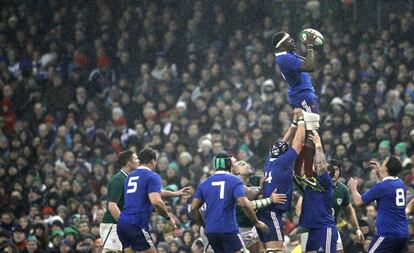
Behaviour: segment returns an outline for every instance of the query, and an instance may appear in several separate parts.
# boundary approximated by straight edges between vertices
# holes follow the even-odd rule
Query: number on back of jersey
[[[266,172],[264,176],[265,176],[265,182],[270,183],[271,183],[272,179],[272,175],[270,174],[273,172]]]

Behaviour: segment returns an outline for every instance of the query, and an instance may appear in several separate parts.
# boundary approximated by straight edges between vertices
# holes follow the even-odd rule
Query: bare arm
[[[244,190],[248,199],[251,200],[253,200],[257,198],[260,193],[260,192],[259,188],[255,187],[257,188],[251,188],[244,185]]]
[[[251,203],[247,198],[248,197],[239,197],[237,200],[238,205],[242,208],[243,211],[249,219],[249,220],[255,224],[256,224],[259,222],[255,214]]]
[[[161,198],[161,193],[157,192],[152,192],[148,194],[148,196],[150,201],[157,213],[164,217],[164,218],[169,219],[169,215],[165,204]]]
[[[195,198],[194,197],[191,206],[191,210],[190,208],[191,213],[195,220],[200,226],[205,227],[205,223],[200,212],[200,209],[203,204],[203,201],[199,199]]]
[[[161,190],[161,197],[165,198],[166,197],[178,197],[184,195],[189,194],[191,187],[185,187],[177,191]]]
[[[316,132],[318,131],[313,130],[313,135],[310,137],[312,141],[315,145],[315,151],[314,162],[314,166],[318,175],[319,176],[323,174],[327,169],[327,163],[325,155],[323,151],[321,141],[318,133]]]
[[[382,174],[380,170],[381,164],[380,165],[379,161],[373,159],[368,163],[370,164],[369,167],[374,169],[377,177],[378,181],[382,181],[384,177]]]
[[[300,217],[301,213],[302,205],[303,197],[301,196],[300,195],[295,208],[295,214],[298,216],[296,217]]]
[[[291,143],[294,137],[296,132],[297,126],[292,124],[288,129],[283,138],[283,141],[287,143],[289,144],[287,145],[291,145]]]
[[[112,217],[116,220],[118,220],[119,217],[121,212],[116,202],[108,202],[108,209]]]
[[[298,122],[298,124],[296,132],[293,140],[292,147],[295,151],[298,155],[299,154],[302,148],[305,141],[305,127],[303,119],[303,113],[302,109],[298,108],[295,108],[294,111],[295,117],[297,118]]]
[[[355,211],[355,210],[350,202],[347,207],[346,205],[346,209],[348,213],[351,224],[357,229],[359,229],[359,226],[357,218]]]
[[[407,203],[406,209],[406,213],[407,215],[411,214],[414,208],[414,197],[413,200],[412,198],[408,204]]]
[[[348,182],[348,186],[351,192],[351,195],[355,205],[358,206],[360,206],[364,204],[360,194],[358,193],[357,188],[357,179],[356,181],[352,176]]]

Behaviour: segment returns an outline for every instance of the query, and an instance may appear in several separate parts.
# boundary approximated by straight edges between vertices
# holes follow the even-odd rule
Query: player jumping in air
[[[276,63],[280,71],[282,76],[288,85],[288,94],[289,104],[294,108],[301,108],[305,111],[304,116],[307,132],[315,130],[319,127],[319,109],[318,100],[312,85],[309,72],[314,71],[314,52],[313,47],[316,37],[313,33],[307,32],[306,40],[303,41],[307,48],[307,53],[306,58],[295,53],[295,42],[288,33],[282,31],[273,35],[272,40],[273,46],[275,51]],[[313,177],[313,158],[315,150],[313,144],[307,140],[306,144],[299,155],[295,165],[295,174],[301,176],[302,168],[304,165],[305,175],[305,183],[316,190],[323,191],[323,189]]]

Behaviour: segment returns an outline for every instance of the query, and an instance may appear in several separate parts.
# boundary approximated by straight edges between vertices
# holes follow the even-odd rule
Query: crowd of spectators
[[[405,12],[388,12],[380,30],[374,20],[361,24],[351,19],[352,7],[338,2],[335,8],[323,9],[320,1],[296,2],[246,0],[222,1],[178,0],[166,1],[45,0],[41,1],[4,1],[0,13],[0,210],[1,217],[0,248],[18,252],[100,252],[99,225],[106,207],[107,182],[119,168],[116,163],[118,152],[127,149],[138,151],[148,145],[159,152],[157,172],[161,175],[166,189],[176,190],[189,185],[194,187],[215,170],[211,166],[212,157],[223,150],[253,165],[256,174],[260,176],[270,141],[280,138],[291,122],[292,109],[287,102],[287,85],[275,68],[271,37],[275,32],[283,30],[291,33],[295,39],[302,28],[313,27],[325,34],[326,44],[316,49],[318,66],[312,74],[312,79],[319,98],[322,119],[320,133],[328,159],[340,159],[343,164],[342,180],[347,181],[350,176],[357,177],[363,192],[375,182],[375,174],[368,167],[368,160],[394,154],[403,160],[404,170],[401,175],[408,187],[409,199],[413,195],[414,171],[414,21],[411,7],[407,2]],[[190,196],[168,200],[179,227],[174,233],[163,233],[164,220],[154,214],[151,234],[159,252],[192,252],[197,252],[199,229],[186,210]],[[368,241],[374,232],[375,206],[371,205],[357,210],[360,223]],[[285,217],[288,248],[299,243],[297,219],[293,214]],[[365,245],[355,243],[352,226],[342,221],[344,236],[345,250],[365,252]],[[410,235],[414,237],[414,223],[410,219]]]

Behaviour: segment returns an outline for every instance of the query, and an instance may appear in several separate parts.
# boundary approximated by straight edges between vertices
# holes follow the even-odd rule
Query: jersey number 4
[[[265,182],[270,183],[271,183],[272,179],[272,175],[270,174],[273,172],[266,172],[264,176],[265,176]]]
[[[405,206],[405,196],[403,188],[400,188],[396,189],[396,206]]]
[[[136,192],[137,188],[137,181],[139,178],[139,176],[133,176],[135,177],[130,177],[128,183],[127,193],[132,193]]]
[[[216,182],[212,182],[212,186],[219,186],[220,188],[220,199],[224,199],[224,191],[225,181],[218,181]]]

